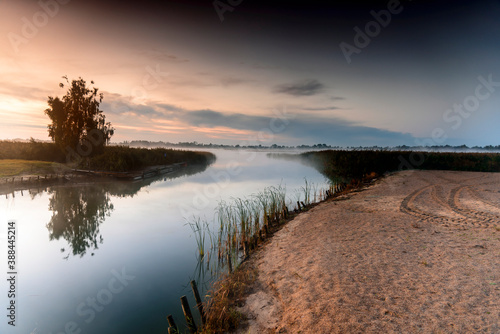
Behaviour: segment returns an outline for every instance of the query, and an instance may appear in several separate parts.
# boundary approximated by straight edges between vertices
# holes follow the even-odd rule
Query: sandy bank
[[[239,329],[242,333],[500,333],[500,174],[434,171],[405,171],[386,177],[364,191],[348,195],[349,200],[330,200],[299,216],[288,224],[251,258],[249,263],[258,269],[259,275],[241,311],[249,317],[248,327]]]

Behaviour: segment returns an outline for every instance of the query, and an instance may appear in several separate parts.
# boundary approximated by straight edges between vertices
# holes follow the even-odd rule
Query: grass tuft
[[[242,265],[230,275],[226,275],[215,282],[211,290],[207,293],[205,306],[206,314],[206,322],[201,333],[208,334],[221,333],[236,329],[242,322],[246,320],[244,316],[238,309],[242,305],[250,284],[252,284],[257,279],[257,271],[249,266]]]

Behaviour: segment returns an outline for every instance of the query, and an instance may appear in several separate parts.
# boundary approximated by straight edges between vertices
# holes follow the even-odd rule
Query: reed
[[[209,235],[209,228],[207,220],[203,221],[198,217],[193,217],[193,221],[189,222],[188,223],[188,224],[191,228],[194,234],[197,245],[197,247],[198,253],[200,257],[200,260],[204,260],[203,259],[205,255],[205,238],[208,233]]]
[[[262,191],[247,198],[233,198],[229,201],[220,201],[217,207],[214,220],[211,224],[198,218],[194,218],[190,225],[194,233],[201,261],[206,260],[207,264],[219,269],[224,268],[237,268],[239,264],[257,245],[267,235],[274,225],[278,225],[289,214],[286,187],[280,185],[266,188]],[[309,204],[325,199],[321,194],[325,191],[316,185],[305,180],[305,184],[297,194],[299,201]],[[206,242],[209,238],[210,244],[209,250],[206,246]],[[214,254],[211,264],[208,254]],[[230,267],[228,261],[232,261]],[[330,183],[329,188],[333,187]]]
[[[305,186],[303,187],[301,187],[301,189],[304,195],[304,203],[307,205],[311,204],[311,186],[308,182],[306,178],[304,178],[305,182]]]

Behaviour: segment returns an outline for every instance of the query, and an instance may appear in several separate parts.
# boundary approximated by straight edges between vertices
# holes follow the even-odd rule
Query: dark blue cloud
[[[285,84],[275,87],[274,92],[286,94],[294,96],[308,96],[315,95],[320,93],[324,90],[325,86],[319,81],[314,79],[305,80],[306,81],[297,82],[289,84]]]
[[[305,108],[301,108],[301,110],[308,111],[321,111],[336,110],[341,109],[341,108],[334,106],[327,106],[325,107],[319,107]]]

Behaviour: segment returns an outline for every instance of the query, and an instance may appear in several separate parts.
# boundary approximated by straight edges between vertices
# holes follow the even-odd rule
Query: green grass
[[[49,174],[62,171],[68,168],[59,163],[52,162],[31,160],[9,159],[0,159],[0,177],[10,177],[24,175],[42,175]]]

